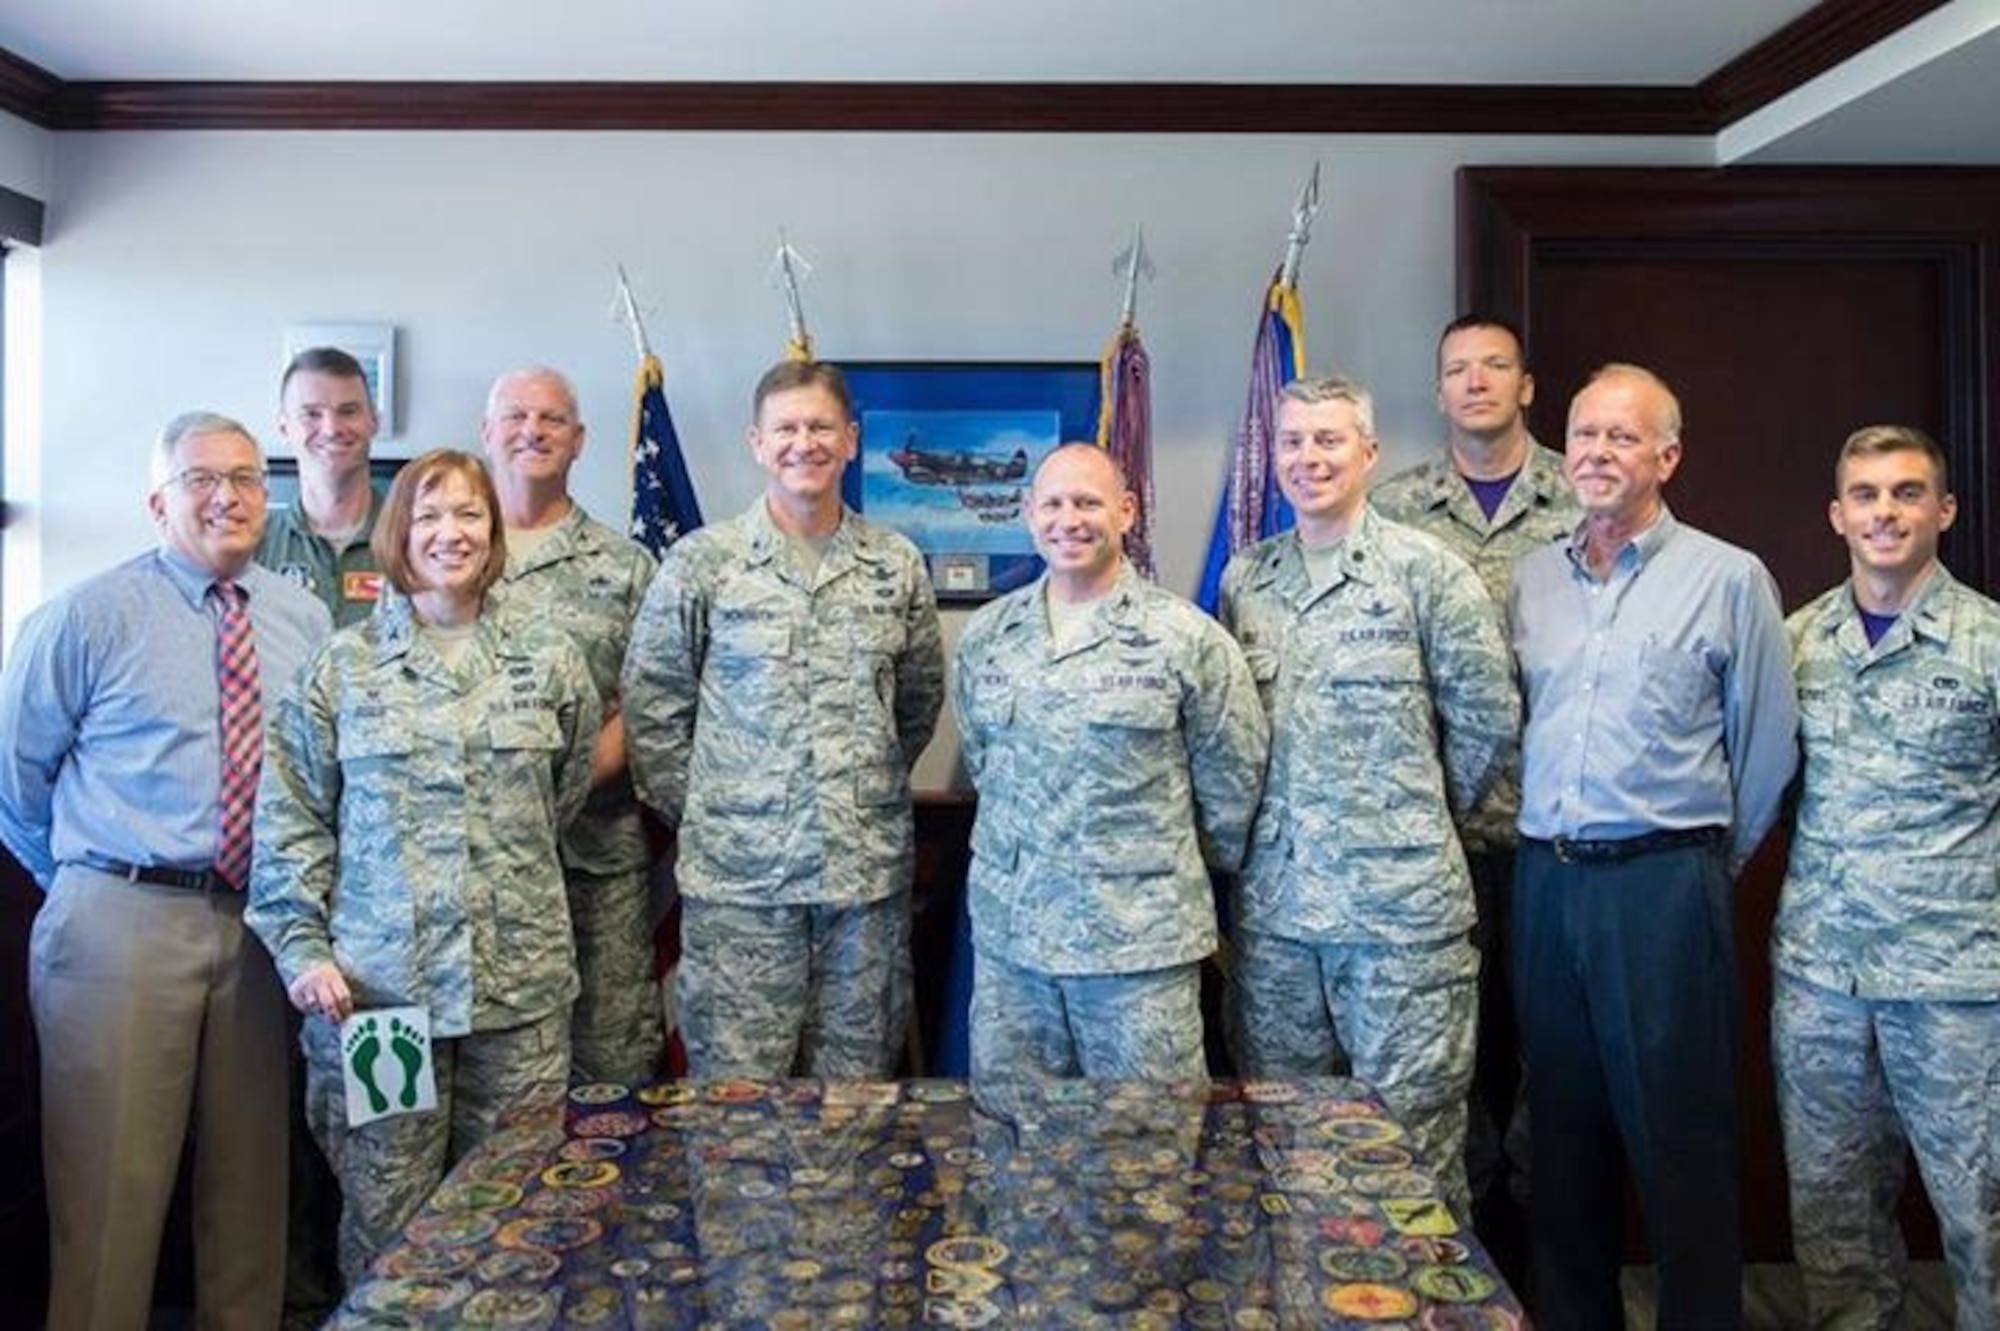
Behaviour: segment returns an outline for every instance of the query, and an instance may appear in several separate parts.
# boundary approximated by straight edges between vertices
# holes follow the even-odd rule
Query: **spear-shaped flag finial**
[[[1280,285],[1287,288],[1295,288],[1304,250],[1309,242],[1311,225],[1320,205],[1320,165],[1315,161],[1310,177],[1301,191],[1293,210],[1292,225],[1287,237],[1287,243],[1279,280]]]
[[[1119,326],[1126,328],[1136,323],[1136,305],[1139,283],[1142,277],[1150,281],[1155,275],[1155,267],[1145,247],[1143,224],[1136,226],[1131,244],[1116,257],[1113,266],[1114,275],[1126,278]]]
[[[789,334],[786,353],[789,358],[809,362],[813,354],[812,339],[806,324],[800,291],[801,282],[811,274],[812,266],[790,243],[784,230],[780,227],[778,248],[767,273],[767,279],[780,289],[786,301],[789,321]]]
[[[633,294],[626,271],[621,263],[615,265],[617,276],[617,285],[611,317],[625,325],[633,338],[636,354],[642,362],[652,355],[639,307]]]

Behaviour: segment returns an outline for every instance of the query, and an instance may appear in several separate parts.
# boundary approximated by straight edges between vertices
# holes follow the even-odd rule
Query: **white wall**
[[[747,505],[760,481],[740,442],[750,386],[784,341],[784,307],[763,276],[780,224],[818,268],[804,295],[820,354],[829,358],[1097,359],[1119,306],[1110,260],[1142,221],[1160,272],[1139,306],[1153,371],[1162,580],[1183,591],[1195,580],[1243,387],[1257,300],[1281,252],[1291,203],[1313,160],[1322,162],[1325,198],[1302,275],[1311,363],[1358,374],[1377,389],[1387,473],[1434,444],[1430,357],[1436,329],[1454,313],[1453,172],[1460,164],[1708,164],[1709,140],[1410,137],[188,132],[58,135],[45,256],[44,584],[53,591],[150,540],[142,502],[145,442],[172,413],[202,405],[268,424],[286,322],[382,319],[401,329],[403,425],[389,452],[470,442],[488,379],[518,361],[551,361],[577,378],[593,440],[576,477],[583,501],[613,522],[623,518],[632,349],[607,315],[614,262],[625,262],[643,301],[704,508],[716,515]],[[955,746],[935,745],[920,776],[929,787],[947,780]]]
[[[53,136],[46,130],[5,112],[0,112],[0,185],[38,200],[47,201],[50,180]]]

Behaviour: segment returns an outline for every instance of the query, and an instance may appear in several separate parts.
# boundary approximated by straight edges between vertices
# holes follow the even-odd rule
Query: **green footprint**
[[[381,1041],[377,1033],[377,1022],[373,1016],[368,1016],[351,1033],[346,1044],[345,1057],[366,1091],[372,1111],[379,1114],[388,1108],[389,1102],[377,1086],[374,1069],[381,1052]]]
[[[423,1050],[416,1042],[414,1029],[406,1026],[397,1018],[392,1018],[390,1046],[391,1052],[402,1065],[404,1076],[398,1101],[404,1109],[414,1108],[417,1098],[417,1074],[423,1062]]]

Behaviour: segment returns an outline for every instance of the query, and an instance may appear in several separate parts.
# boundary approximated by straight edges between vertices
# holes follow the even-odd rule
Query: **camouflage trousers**
[[[2000,1055],[2000,1002],[1874,1001],[1852,997],[1779,973],[1773,1002],[1772,1043],[1790,1184],[1795,1255],[1804,1277],[1811,1325],[1821,1331],[1887,1328],[1895,1322],[1905,1292],[1905,1251],[1895,1207],[1904,1182],[1905,1140],[1913,1150],[1930,1200],[1939,1220],[1955,1296],[1958,1331],[2000,1327]]]
[[[909,895],[900,893],[878,901],[854,905],[735,906],[682,897],[682,956],[676,975],[677,1006],[692,1077],[883,1079],[893,1075],[901,1052],[913,997]]]
[[[613,1082],[636,1085],[650,1081],[658,1069],[664,1048],[661,994],[655,975],[649,887],[645,871],[599,877],[571,870],[565,876],[576,949],[580,991],[572,1011],[572,1077],[579,1082]]]
[[[545,1112],[560,1119],[567,1087],[569,1055],[569,1013],[561,1012],[520,1026],[432,1040],[438,1103],[436,1110],[381,1118],[356,1129],[348,1127],[338,1025],[315,1017],[304,1022],[300,1043],[307,1061],[306,1116],[341,1186],[342,1208],[338,1248],[341,1276],[349,1289],[366,1276],[376,1254],[393,1244],[454,1163],[492,1134],[499,1123]]]
[[[1082,1076],[1092,1080],[1198,1081],[1207,1077],[1198,962],[1139,973],[1054,977],[976,951],[971,1005],[971,1070],[973,1079]]]
[[[1252,1077],[1289,1078],[1330,1075],[1346,1063],[1354,1076],[1372,1087],[1407,1130],[1455,1216],[1469,1224],[1470,1199],[1464,1160],[1468,1093],[1473,1075],[1477,1025],[1479,954],[1464,936],[1436,945],[1306,943],[1246,929],[1242,933],[1230,1018],[1242,1071]]]

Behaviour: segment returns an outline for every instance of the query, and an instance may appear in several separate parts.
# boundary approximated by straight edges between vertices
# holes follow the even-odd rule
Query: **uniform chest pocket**
[[[717,666],[726,674],[738,677],[778,663],[791,656],[791,635],[788,626],[765,623],[728,625],[715,633],[713,657]]]
[[[414,749],[414,737],[409,729],[384,718],[355,723],[351,722],[341,726],[337,739],[337,757],[342,764],[407,757]]]
[[[900,654],[905,645],[906,634],[904,626],[896,617],[888,615],[872,615],[858,618],[851,625],[848,635],[854,653],[861,656],[894,656]]]
[[[1950,768],[1977,772],[1985,769],[2000,753],[2000,731],[1996,731],[1994,714],[1990,706],[1983,710],[1956,710],[1944,708],[1927,713],[1909,732],[1916,745],[1935,762]]]
[[[972,687],[966,699],[964,723],[982,733],[1006,728],[1012,724],[1015,713],[1015,698],[1011,688],[999,683]]]
[[[1143,693],[1102,696],[1084,703],[1081,754],[1087,797],[1104,809],[1145,808],[1174,778],[1169,774],[1185,768],[1186,757],[1178,729],[1178,711],[1172,695]]]
[[[1349,622],[1321,626],[1294,644],[1299,659],[1312,663],[1312,687],[1317,690],[1409,688],[1424,684],[1425,676],[1420,641],[1414,626],[1394,618],[1381,622]]]
[[[522,750],[549,751],[561,748],[562,736],[555,717],[540,711],[493,716],[489,729],[491,746],[496,750]]]
[[[1083,717],[1089,729],[1115,739],[1119,732],[1162,732],[1174,730],[1178,722],[1178,710],[1172,697],[1164,693],[1109,695],[1090,700]]]
[[[1837,738],[1843,728],[1841,703],[1830,690],[1815,690],[1802,688],[1799,692],[1799,724],[1801,737],[1809,742],[1830,742]]]
[[[885,719],[893,716],[896,690],[896,661],[904,649],[906,635],[903,625],[892,616],[877,615],[855,620],[846,632],[851,651],[847,664],[849,681],[855,703],[864,715],[871,713]]]
[[[1264,648],[1244,649],[1243,655],[1252,679],[1262,688],[1268,686],[1277,679],[1280,669],[1280,656],[1275,652]]]

